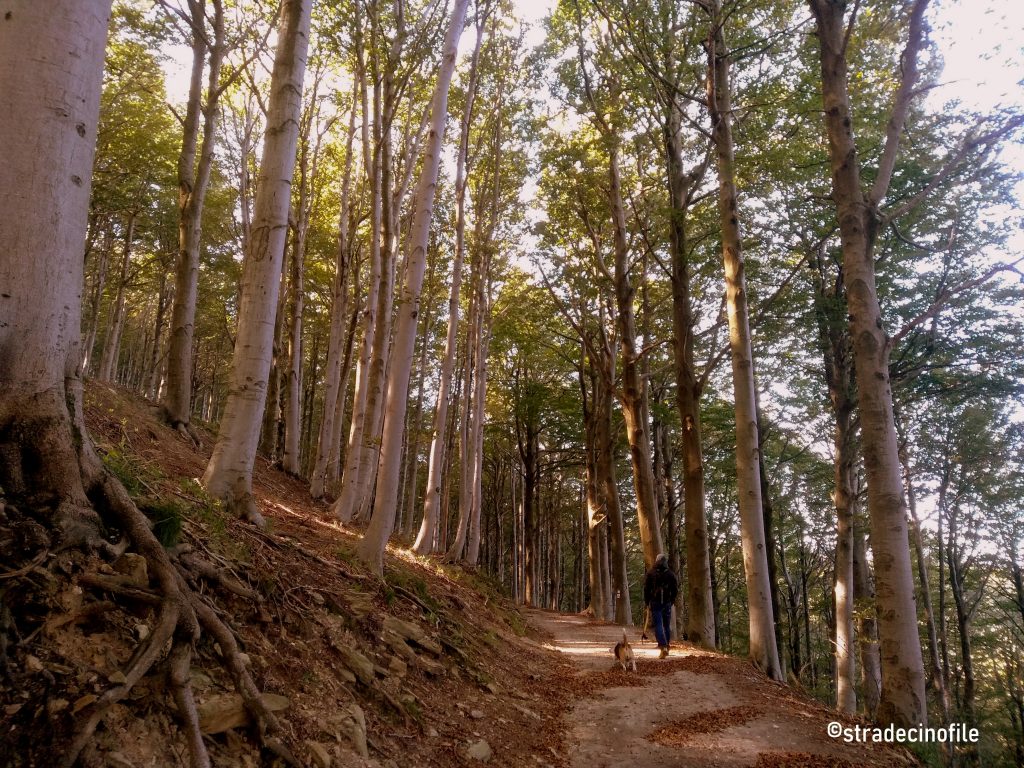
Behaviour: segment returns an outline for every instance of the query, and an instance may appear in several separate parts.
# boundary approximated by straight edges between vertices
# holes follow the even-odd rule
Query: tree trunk
[[[184,717],[195,708],[187,681],[188,648],[198,637],[198,626],[167,555],[121,485],[106,473],[85,427],[82,398],[80,328],[83,273],[82,244],[85,239],[110,0],[77,0],[46,3],[19,3],[0,20],[0,90],[5,108],[0,113],[0,144],[6,152],[0,167],[0,204],[5,212],[0,228],[0,342],[0,484],[5,494],[7,520],[13,522],[15,513],[40,530],[31,539],[46,538],[38,554],[76,547],[102,552],[110,549],[103,534],[117,529],[147,561],[163,597],[152,642],[125,668],[127,678],[78,713],[72,733],[51,748],[42,738],[38,752],[23,756],[30,764],[72,766],[106,714],[154,664],[173,634],[172,655],[185,663],[185,681],[175,689],[178,706]],[[195,768],[211,765],[196,728],[189,742]],[[29,549],[26,560],[37,555]]]
[[[162,358],[160,353],[162,337],[168,298],[167,273],[163,268],[158,293],[158,304],[154,323],[153,342],[144,383],[145,387],[144,394],[153,399],[159,398],[161,362]]]
[[[686,639],[686,629],[688,621],[688,609],[686,599],[686,592],[682,580],[685,564],[680,545],[680,522],[678,516],[678,503],[673,475],[674,459],[670,431],[667,425],[661,424],[660,429],[655,429],[655,449],[661,456],[661,484],[664,490],[667,524],[667,533],[669,540],[669,566],[680,578],[680,589],[674,605],[673,630],[677,638]]]
[[[731,127],[732,109],[729,77],[730,59],[724,35],[720,0],[710,0],[706,6],[710,12],[710,30],[706,44],[709,64],[708,83],[708,107],[718,170],[718,205],[726,282],[735,405],[737,491],[739,506],[749,613],[750,656],[757,667],[774,679],[783,680],[775,639],[762,510],[756,410],[743,258],[741,248],[735,181],[733,140]]]
[[[407,439],[405,483],[407,481],[407,491],[399,528],[400,533],[404,537],[410,533],[414,522],[417,493],[419,464],[420,439],[424,393],[424,384],[430,338],[432,334],[433,319],[429,317],[431,313],[427,311],[428,320],[424,324],[424,331],[418,364],[417,379],[417,392],[414,410],[407,432],[412,432]]]
[[[188,588],[184,574],[153,534],[149,523],[118,481],[105,471],[84,425],[80,371],[80,322],[84,239],[110,3],[106,0],[19,4],[0,21],[0,90],[6,108],[0,112],[0,144],[9,154],[0,166],[0,204],[9,215],[0,224],[0,253],[20,256],[0,260],[0,426],[0,485],[4,490],[8,521],[16,511],[46,533],[39,554],[81,546],[92,557],[123,552],[104,538],[116,530],[145,562],[158,597],[152,634],[138,646],[120,681],[80,708],[66,737],[23,756],[28,764],[73,767],[108,712],[132,692],[132,687],[168,655],[167,686],[178,708],[192,768],[209,768],[211,764],[202,736],[189,677],[192,648],[199,642],[201,628],[210,632],[263,736],[280,731],[275,717],[260,704],[260,694],[241,657],[233,635],[206,600]],[[280,740],[264,738],[263,745],[295,763]]]
[[[961,668],[963,675],[963,692],[961,702],[961,711],[965,718],[967,725],[972,726],[977,723],[975,708],[975,690],[976,686],[973,663],[971,640],[971,624],[973,609],[967,605],[967,599],[964,593],[963,576],[964,565],[959,555],[957,516],[954,510],[950,518],[946,555],[949,572],[949,584],[955,607],[961,654]]]
[[[303,355],[302,322],[305,301],[304,290],[305,268],[304,264],[305,236],[301,223],[294,233],[290,270],[289,289],[288,345],[287,366],[285,386],[284,431],[285,436],[282,457],[282,468],[287,473],[297,477],[300,473],[299,456],[300,431],[301,427],[300,398],[302,383],[302,365]]]
[[[188,432],[191,414],[193,365],[193,344],[200,260],[201,220],[214,159],[221,68],[224,54],[224,14],[221,0],[213,0],[214,9],[212,45],[206,28],[205,9],[197,9],[191,18],[193,60],[181,151],[178,160],[179,247],[175,270],[175,285],[167,363],[166,389],[162,406],[168,422],[184,433]],[[202,104],[203,92],[203,76],[207,54],[209,58],[206,104]],[[199,145],[200,130],[203,139]]]
[[[603,502],[598,485],[596,460],[599,448],[597,444],[597,414],[595,409],[597,396],[598,378],[592,362],[585,368],[586,351],[585,346],[581,353],[582,358],[578,372],[583,414],[585,461],[586,537],[590,607],[595,619],[602,620],[608,618],[605,612],[607,598],[601,572],[601,528],[608,518],[603,509]],[[593,397],[588,396],[587,380],[591,382],[589,390]]]
[[[604,313],[599,312],[598,364],[602,367],[595,380],[594,399],[596,452],[595,457],[599,493],[607,519],[608,563],[602,566],[605,577],[606,591],[610,604],[609,615],[613,614],[616,623],[625,626],[633,624],[626,563],[626,548],[622,516],[615,467],[612,415],[613,411],[614,354],[609,340],[604,332]]]
[[[785,545],[780,541],[780,556],[781,574],[786,588],[788,643],[790,673],[799,681],[801,675],[802,659],[799,635],[799,598],[798,589],[789,571],[785,556]]]
[[[302,421],[301,403],[304,348],[302,335],[305,306],[305,264],[311,209],[315,195],[314,189],[319,163],[321,133],[311,144],[313,128],[318,112],[316,104],[320,79],[318,75],[309,97],[311,101],[301,122],[298,165],[299,177],[298,194],[291,226],[293,234],[289,290],[288,371],[284,415],[284,428],[285,434],[282,464],[284,471],[294,476],[301,476],[300,462]]]
[[[874,719],[879,703],[882,681],[877,632],[875,596],[873,581],[866,555],[867,550],[863,526],[859,524],[855,514],[853,537],[853,556],[854,560],[853,585],[856,613],[859,617],[857,631],[862,673],[862,693],[866,712],[869,718]]]
[[[416,194],[414,217],[409,236],[405,279],[395,333],[385,409],[388,416],[382,437],[373,512],[368,528],[358,550],[360,557],[378,574],[383,572],[383,553],[394,524],[398,474],[400,469],[402,434],[407,406],[410,373],[415,344],[421,290],[426,263],[426,253],[440,162],[440,157],[447,112],[448,91],[455,68],[458,42],[464,23],[468,0],[455,0],[446,37],[431,106],[431,126]]]
[[[937,690],[943,711],[943,723],[950,723],[951,705],[941,666],[934,613],[932,605],[927,563],[920,521],[917,511],[916,496],[914,489],[908,449],[905,442],[900,447],[900,457],[904,472],[904,479],[912,525],[913,544],[915,552],[920,589],[921,603],[924,610],[928,635],[928,644],[930,668],[929,672],[930,682]]]
[[[357,364],[349,433],[340,493],[333,507],[333,515],[342,522],[349,522],[356,513],[359,501],[359,474],[361,470],[361,446],[363,442],[363,433],[367,419],[367,405],[372,347],[377,320],[379,294],[382,281],[381,251],[379,235],[382,209],[381,190],[381,159],[379,149],[371,150],[369,125],[370,117],[367,91],[369,87],[362,55],[362,39],[358,34],[354,43],[359,56],[357,75],[364,86],[361,90],[363,121],[361,132],[364,168],[367,173],[371,208],[370,259],[367,294],[363,312],[363,332]],[[374,85],[374,124],[380,126],[379,88]]]
[[[683,474],[683,508],[686,549],[686,599],[688,616],[685,638],[706,648],[715,649],[715,614],[712,599],[707,523],[705,505],[704,468],[701,441],[700,401],[703,385],[696,373],[694,357],[694,330],[696,322],[693,315],[686,233],[687,197],[687,181],[683,168],[679,107],[673,101],[666,124],[665,137],[671,211],[670,232],[673,336],[677,407],[680,414]]]
[[[225,500],[229,506],[259,525],[263,522],[252,498],[252,473],[259,436],[260,418],[264,409],[277,304],[284,242],[287,232],[291,182],[294,171],[312,0],[284,0],[268,108],[267,129],[254,209],[250,249],[245,259],[237,336],[232,363],[232,381],[216,445],[203,478],[204,484],[210,493]]]
[[[311,481],[311,495],[315,500],[325,496],[330,464],[339,462],[333,443],[337,422],[343,418],[343,408],[338,407],[339,391],[343,392],[346,382],[343,376],[343,365],[345,337],[344,332],[349,313],[348,302],[348,283],[351,266],[352,245],[350,241],[349,218],[355,121],[359,101],[357,97],[358,83],[357,78],[349,120],[346,143],[344,171],[338,227],[338,237],[335,273],[332,289],[331,317],[328,344],[328,358],[325,373],[324,400],[324,412],[320,424],[316,456]]]
[[[835,652],[837,695],[837,709],[852,714],[856,712],[854,616],[855,612],[853,474],[854,454],[853,415],[853,374],[850,358],[849,338],[845,324],[841,318],[841,310],[845,309],[845,298],[841,277],[827,283],[822,244],[809,254],[810,273],[815,292],[815,316],[834,422],[833,439],[834,452],[832,498],[836,513],[837,527],[834,594],[836,609],[836,633]]]
[[[424,503],[423,519],[413,548],[420,555],[431,554],[438,523],[440,502],[440,474],[444,465],[444,433],[447,420],[448,402],[457,343],[463,264],[465,249],[465,229],[466,221],[465,200],[469,137],[478,77],[478,68],[482,39],[479,28],[468,74],[466,101],[462,119],[455,180],[456,206],[456,241],[449,304],[448,332],[439,375]]]
[[[47,4],[18,4],[0,23],[0,89],[5,108],[0,112],[0,146],[4,146],[4,161],[0,165],[0,198],[5,214],[0,224],[0,286],[0,453],[0,485],[10,502],[41,495],[52,500],[43,520],[65,546],[75,546],[98,536],[100,524],[86,493],[90,482],[96,482],[102,469],[83,427],[80,333],[83,262],[81,249],[85,239],[110,0],[66,1]],[[47,66],[32,66],[38,60],[47,61]]]
[[[538,522],[539,511],[536,504],[538,477],[539,432],[530,422],[524,426],[525,438],[520,440],[519,448],[524,471],[523,498],[523,533],[522,537],[523,603],[528,606],[535,606],[534,596],[537,590],[539,549]]]
[[[810,665],[810,681],[813,688],[817,686],[817,676],[816,665],[811,643],[810,618],[810,601],[807,580],[808,569],[806,559],[806,547],[802,527],[799,548],[799,559],[801,582],[802,614],[807,663]]]
[[[459,441],[460,449],[457,461],[459,466],[458,481],[458,513],[454,537],[446,555],[446,559],[453,562],[461,558],[465,547],[472,504],[472,468],[475,464],[474,454],[476,442],[471,440],[471,425],[474,418],[474,391],[476,379],[476,318],[478,310],[478,297],[475,289],[478,272],[475,262],[471,274],[471,296],[464,348],[464,383],[461,407],[458,412],[459,424]]]
[[[610,619],[616,615],[618,609],[615,597],[615,591],[612,585],[611,570],[611,537],[608,525],[603,525],[600,530],[600,568],[602,584],[602,591],[605,596],[604,615]]]
[[[658,516],[650,441],[643,411],[644,393],[646,386],[640,375],[633,305],[635,290],[629,278],[629,255],[617,147],[613,145],[609,152],[609,200],[612,210],[615,261],[614,276],[617,312],[616,317],[622,366],[620,400],[625,420],[630,451],[641,541],[646,570],[652,568],[656,558],[664,549]]]
[[[349,376],[352,366],[359,312],[354,310],[350,315],[344,350],[344,354],[335,403],[335,414],[330,441],[329,458],[324,488],[333,491],[339,486],[343,456],[342,451],[342,439],[345,434],[345,418]],[[357,306],[359,293],[359,265],[357,261],[352,268],[352,276],[354,281],[351,304]]]
[[[259,449],[271,463],[278,463],[283,429],[283,411],[282,407],[283,379],[283,367],[285,339],[285,312],[288,294],[287,288],[288,278],[287,262],[283,254],[280,259],[281,269],[277,307],[274,313],[274,329],[272,335],[271,362],[267,392],[266,406],[262,414],[262,423]]]
[[[358,466],[355,476],[352,501],[353,518],[364,519],[372,499],[372,487],[377,474],[382,428],[385,417],[390,418],[392,414],[384,408],[386,378],[391,350],[390,346],[394,300],[394,289],[397,264],[391,236],[393,224],[389,202],[393,172],[392,163],[392,148],[388,116],[381,117],[385,127],[380,133],[380,202],[374,204],[380,207],[379,229],[375,236],[379,243],[381,270],[380,276],[381,282],[377,295],[376,318],[370,353],[361,439],[355,450]],[[398,432],[404,435],[404,411]]]
[[[881,721],[907,727],[927,722],[924,668],[917,625],[912,572],[889,375],[890,340],[884,329],[875,283],[873,248],[879,222],[877,208],[888,180],[880,173],[870,197],[864,194],[854,138],[847,80],[845,3],[828,0],[809,1],[816,20],[820,49],[823,100],[832,171],[833,193],[841,235],[850,329],[858,389],[862,447],[868,490],[868,504],[871,520],[883,681],[878,714]],[[924,3],[918,2],[904,59],[905,69],[899,93],[915,87],[916,45],[923,36],[917,11],[923,12]],[[889,128],[900,134],[903,118],[895,112]],[[897,99],[897,109],[906,107]]]
[[[482,487],[484,448],[484,427],[487,381],[487,362],[490,333],[490,324],[489,317],[490,307],[489,290],[484,294],[481,287],[481,316],[479,320],[479,338],[477,344],[477,374],[475,401],[475,412],[472,438],[474,443],[473,450],[472,482],[473,486],[470,530],[466,558],[467,565],[474,566],[478,563],[480,545],[480,527],[482,511]],[[482,281],[486,281],[489,264],[485,263]]]
[[[138,212],[131,212],[128,217],[123,244],[122,260],[116,297],[108,333],[101,360],[98,379],[105,382],[115,382],[117,377],[117,369],[121,344],[121,339],[126,319],[125,296],[127,286],[131,252]]]
[[[83,347],[82,372],[84,376],[88,376],[94,359],[93,355],[98,329],[100,307],[102,303],[106,281],[107,264],[112,250],[112,240],[109,227],[104,229],[102,245],[99,254],[95,281],[90,301],[89,318],[88,324],[89,332]]]
[[[758,466],[762,506],[762,517],[765,534],[765,546],[770,597],[773,617],[779,617],[779,601],[776,556],[775,531],[775,516],[764,458],[764,447],[766,440],[763,415],[761,408],[757,382],[756,366],[754,366],[755,408],[757,419],[758,449]],[[781,628],[778,621],[775,621],[775,635],[776,647],[781,653],[782,645]]]

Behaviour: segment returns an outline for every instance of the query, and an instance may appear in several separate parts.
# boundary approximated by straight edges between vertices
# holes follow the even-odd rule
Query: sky
[[[1012,105],[1024,107],[1024,4],[1018,0],[933,0],[929,15],[932,39],[937,45],[945,63],[943,85],[928,96],[935,105],[956,97],[967,106],[980,109]],[[171,56],[165,67],[168,77],[168,93],[173,102],[183,102],[187,90],[189,49],[182,46],[180,51],[166,51]],[[534,26],[527,38],[530,44],[538,44],[544,36],[540,21],[555,7],[555,0],[514,0],[513,4],[520,19]],[[463,35],[461,49],[471,48],[473,35],[468,32]]]
[[[945,65],[939,86],[927,96],[929,108],[938,110],[950,101],[959,101],[964,107],[981,112],[990,111],[1000,107],[1016,107],[1024,111],[1024,0],[932,0],[928,16],[932,39]],[[168,96],[175,103],[183,102],[187,93],[190,50],[181,45],[179,49],[166,51],[169,57],[165,65],[168,78]],[[555,6],[557,0],[512,0],[517,16],[532,26],[526,38],[529,45],[539,44],[543,38],[542,20]],[[1024,144],[1007,146],[1002,152],[1001,161],[1024,175]],[[1024,212],[1024,180],[1016,186],[1016,211],[993,211],[993,215],[1005,216]],[[1024,228],[1010,242],[1011,250],[1024,254]],[[461,41],[460,50],[468,53],[472,46],[474,36],[468,28]]]

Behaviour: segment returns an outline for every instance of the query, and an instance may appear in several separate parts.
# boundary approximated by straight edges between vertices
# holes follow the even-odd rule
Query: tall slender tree
[[[468,0],[455,0],[449,22],[431,104],[431,121],[415,198],[415,210],[407,244],[406,270],[387,383],[386,412],[388,416],[382,437],[372,518],[358,549],[360,556],[379,575],[383,570],[383,553],[394,526],[402,448],[402,440],[420,300],[434,199],[440,165],[440,155],[448,113],[448,92],[455,68],[458,44],[465,22]]]
[[[473,112],[479,73],[479,63],[484,31],[483,20],[479,13],[476,22],[477,33],[469,68],[456,165],[455,189],[456,199],[456,240],[448,309],[448,328],[438,381],[422,521],[414,545],[414,550],[421,555],[430,554],[433,550],[440,514],[441,475],[445,462],[444,448],[452,375],[454,368],[459,323],[463,262],[465,249],[466,205],[466,177],[470,170],[469,146]]]
[[[175,271],[175,284],[167,361],[166,387],[162,404],[168,422],[187,436],[192,437],[188,429],[191,422],[194,332],[200,261],[201,226],[204,205],[213,169],[218,120],[218,102],[225,86],[221,81],[221,72],[226,52],[226,31],[222,0],[212,0],[212,15],[207,11],[207,0],[187,0],[185,7],[165,1],[161,3],[172,20],[181,22],[193,53],[188,99],[182,123],[183,133],[178,163],[179,248]]]
[[[267,120],[267,131],[258,182],[249,251],[245,255],[238,329],[231,371],[231,386],[214,451],[202,481],[212,495],[225,499],[230,507],[259,525],[264,521],[252,497],[252,475],[266,395],[281,270],[291,202],[291,182],[295,166],[312,0],[284,0],[272,78]]]
[[[708,58],[707,101],[718,176],[718,210],[725,272],[732,366],[736,433],[736,474],[750,629],[750,654],[756,665],[772,678],[783,679],[775,636],[762,507],[756,398],[746,293],[745,267],[741,246],[732,126],[733,114],[730,75],[731,56],[725,38],[725,18],[720,0],[705,0],[709,29],[705,46]]]
[[[913,96],[917,93],[918,56],[924,44],[926,0],[916,0],[909,5],[909,35],[902,59],[902,75],[886,130],[886,141],[872,188],[865,191],[855,139],[849,93],[847,55],[849,37],[854,19],[846,20],[846,3],[839,0],[811,0],[810,5],[817,25],[826,133],[831,161],[833,194],[842,241],[844,276],[857,383],[863,457],[867,480],[875,569],[882,676],[878,717],[885,722],[908,725],[927,722],[924,667],[918,632],[907,524],[889,375],[891,341],[885,331],[876,286],[874,247],[880,226],[880,206],[892,178],[900,138]]]

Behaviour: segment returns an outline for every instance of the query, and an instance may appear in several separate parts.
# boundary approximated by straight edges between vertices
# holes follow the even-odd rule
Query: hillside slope
[[[211,564],[192,580],[234,632],[265,701],[282,723],[281,737],[299,765],[321,768],[443,768],[489,764],[514,767],[753,766],[760,768],[914,764],[906,751],[847,747],[825,736],[825,725],[836,713],[756,673],[745,661],[682,646],[665,662],[638,644],[639,673],[622,673],[608,653],[622,629],[580,616],[516,609],[480,574],[391,548],[382,581],[362,570],[353,554],[357,533],[334,523],[327,504],[311,502],[306,485],[259,460],[254,491],[270,526],[266,532],[227,517],[198,485],[214,439],[206,432],[199,450],[157,419],[156,407],[115,388],[91,383],[86,392],[86,421],[108,468],[117,475],[152,521],[162,543],[186,561],[197,554]],[[30,554],[31,527],[0,500],[0,552],[6,561],[0,580],[4,608],[0,625],[0,766],[54,766],[73,733],[81,712],[124,678],[124,672],[155,624],[149,574],[141,558],[128,553],[113,561],[68,551]],[[136,768],[188,765],[188,749],[163,662],[110,709],[79,763],[89,767]],[[191,677],[212,764],[231,768],[283,764],[261,743],[213,641],[204,636],[195,652]]]
[[[511,766],[561,765],[562,744],[558,718],[565,698],[552,697],[546,681],[559,673],[559,660],[523,637],[527,629],[521,616],[485,579],[459,568],[415,559],[399,551],[388,559],[383,582],[362,571],[352,554],[357,535],[332,523],[327,505],[311,502],[306,485],[259,461],[254,490],[270,525],[266,532],[225,516],[197,485],[215,438],[206,432],[199,450],[157,420],[156,407],[115,388],[90,382],[86,395],[86,421],[108,467],[119,476],[155,525],[162,542],[187,559],[191,550],[218,567],[192,585],[206,593],[235,632],[259,688],[283,725],[283,739],[301,766],[460,766],[478,763],[471,755],[492,751],[495,763]],[[150,578],[141,559],[128,553],[112,564],[95,556],[46,552],[18,571],[4,565],[4,658],[7,674],[0,683],[0,766],[53,766],[74,729],[77,713],[121,680],[135,650],[152,629],[155,618],[147,597]],[[80,762],[88,766],[187,766],[188,751],[168,689],[166,665],[159,665],[110,710]],[[215,766],[256,766],[280,761],[260,748],[214,642],[204,636],[196,650],[191,677],[211,758]],[[0,499],[0,540],[12,554],[27,534]]]

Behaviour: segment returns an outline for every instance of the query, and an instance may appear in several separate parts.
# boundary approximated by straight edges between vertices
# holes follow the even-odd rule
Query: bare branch
[[[896,162],[900,138],[915,91],[919,72],[918,57],[925,42],[926,26],[923,16],[930,0],[914,0],[910,18],[908,41],[901,57],[902,78],[896,96],[892,112],[886,128],[886,141],[879,164],[877,176],[868,197],[868,203],[873,208],[878,206],[888,190]]]
[[[982,148],[982,158],[986,157],[996,148],[998,141],[1024,124],[1024,114],[1018,114],[1007,120],[1004,124],[993,130],[981,135],[974,135],[974,131],[985,121],[980,122],[971,133],[951,155],[923,189],[894,209],[883,213],[884,218],[889,221],[897,219],[917,207],[941,184],[950,176],[962,167],[967,156],[976,149]]]
[[[1009,271],[1017,272],[1016,266],[1024,261],[1024,255],[1012,262],[998,264],[976,278],[965,281],[940,291],[936,298],[928,308],[905,324],[895,336],[890,340],[890,347],[894,347],[915,328],[936,315],[956,296],[981,285],[989,281],[998,274]]]

